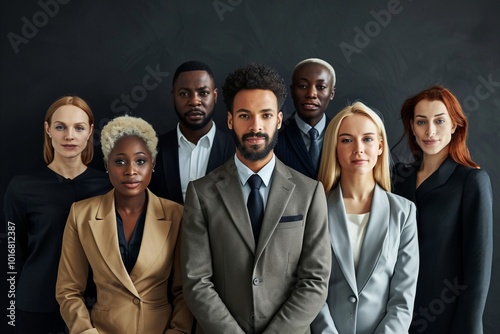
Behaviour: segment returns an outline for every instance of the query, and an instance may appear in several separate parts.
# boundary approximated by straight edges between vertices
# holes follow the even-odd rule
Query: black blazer
[[[160,136],[159,141],[158,153],[155,168],[149,188],[153,193],[159,197],[165,198],[176,202],[180,204],[184,204],[181,186],[179,168],[179,156],[177,134],[177,130],[175,129]],[[233,140],[230,135],[216,128],[214,139],[209,158],[206,174],[222,164],[235,154],[235,145]]]
[[[295,112],[284,123],[282,128],[279,133],[278,142],[274,152],[279,159],[288,166],[311,178],[317,179],[319,168],[315,168],[309,154],[299,129],[295,120]],[[326,117],[325,131],[331,119],[327,115]],[[321,147],[320,148],[320,161],[321,159]]]
[[[483,333],[482,318],[490,282],[492,259],[492,227],[493,223],[491,182],[488,175],[483,169],[474,169],[458,164],[448,157],[435,172],[416,189],[416,176],[419,166],[397,164],[395,176],[395,193],[403,196],[415,202],[418,214],[417,221],[420,250],[420,266],[412,325],[409,333]]]

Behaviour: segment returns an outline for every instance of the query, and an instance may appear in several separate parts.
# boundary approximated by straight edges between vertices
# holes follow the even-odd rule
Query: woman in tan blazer
[[[72,205],[65,229],[56,289],[56,297],[60,305],[61,315],[72,333],[189,333],[193,317],[185,304],[182,292],[180,266],[177,244],[182,214],[182,205],[157,197],[147,189],[153,170],[156,155],[157,137],[151,125],[139,118],[123,116],[110,121],[102,130],[101,143],[107,172],[114,189],[104,195],[77,202]],[[97,301],[89,313],[83,296],[89,271],[91,267],[97,290]]]

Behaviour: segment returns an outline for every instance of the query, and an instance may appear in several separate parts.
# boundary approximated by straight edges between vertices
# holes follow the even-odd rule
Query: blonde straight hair
[[[373,172],[374,178],[377,184],[387,191],[391,192],[390,165],[390,161],[389,150],[385,128],[383,122],[378,114],[361,102],[359,101],[347,106],[338,113],[330,122],[325,133],[319,170],[318,179],[323,185],[326,193],[328,192],[338,184],[341,176],[341,167],[337,158],[337,152],[338,136],[341,123],[347,117],[354,115],[361,115],[367,117],[376,124],[378,139],[382,139],[382,144],[383,150],[381,155],[379,156]]]

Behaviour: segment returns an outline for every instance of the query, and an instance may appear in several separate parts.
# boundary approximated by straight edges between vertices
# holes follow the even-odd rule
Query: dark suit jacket
[[[227,163],[205,176],[189,184],[182,224],[181,251],[181,260],[184,265],[183,276],[183,289],[186,302],[195,316],[198,326],[196,333],[229,333],[233,334],[252,333],[309,333],[309,326],[326,300],[328,280],[331,266],[331,254],[327,223],[327,214],[325,194],[321,184],[287,167],[277,159],[273,174],[259,238],[256,244],[234,160],[230,159]]]
[[[179,169],[179,156],[177,134],[177,130],[175,129],[164,134],[159,137],[159,145],[155,168],[149,188],[154,194],[160,197],[172,200],[180,204],[184,203],[182,193]],[[233,140],[230,135],[216,128],[214,140],[211,150],[206,173],[208,173],[225,162],[235,154],[235,145]]]
[[[319,168],[315,169],[299,129],[295,120],[295,113],[284,122],[284,125],[279,133],[278,142],[274,152],[279,159],[288,166],[316,180],[317,178]],[[331,119],[327,115],[326,117],[325,131]],[[320,149],[320,155],[319,159],[321,160],[321,146]]]
[[[418,214],[417,220],[420,251],[420,269],[414,311],[414,319],[409,333],[482,333],[482,317],[490,281],[492,258],[492,191],[489,178],[485,170],[469,168],[455,163],[449,156],[435,172],[416,189],[416,176],[419,166],[405,166],[401,164],[396,165],[395,192],[415,202]]]

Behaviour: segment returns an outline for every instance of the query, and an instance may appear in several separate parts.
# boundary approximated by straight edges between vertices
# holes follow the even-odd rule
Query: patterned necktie
[[[318,141],[319,136],[319,132],[313,127],[308,132],[308,134],[310,138],[310,142],[309,153],[315,169],[317,169],[320,151],[319,146],[319,139]]]
[[[255,174],[248,179],[248,183],[251,188],[247,203],[247,206],[252,226],[254,236],[256,243],[257,243],[260,232],[261,225],[264,212],[264,208],[262,196],[260,194],[259,189],[263,182],[259,175]]]

